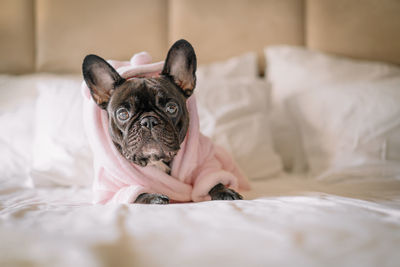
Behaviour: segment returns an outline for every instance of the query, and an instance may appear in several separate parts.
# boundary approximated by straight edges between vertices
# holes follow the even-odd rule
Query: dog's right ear
[[[175,42],[170,48],[161,74],[172,78],[174,82],[182,91],[187,98],[192,95],[195,88],[196,82],[196,76],[195,74],[197,66],[197,62],[196,55],[192,46],[188,41],[182,39]]]
[[[96,55],[87,55],[83,61],[82,70],[83,76],[86,83],[90,90],[92,96],[94,100],[101,108],[106,109],[108,103],[112,94],[117,86],[121,85],[125,80],[117,72],[113,67],[102,58]]]

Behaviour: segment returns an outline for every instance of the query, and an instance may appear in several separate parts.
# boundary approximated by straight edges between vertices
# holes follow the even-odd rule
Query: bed
[[[114,1],[112,5],[107,1],[3,0],[0,4],[0,126],[0,266],[356,266],[400,266],[400,87],[400,3],[395,0],[331,0],[202,1],[188,0]],[[114,204],[92,205],[92,155],[83,131],[80,64],[85,54],[96,53],[108,59],[127,60],[135,53],[148,50],[154,61],[163,60],[170,44],[183,37],[193,44],[199,60],[196,91],[202,132],[229,151],[249,179],[252,189],[242,193],[245,200],[171,204],[167,205]]]

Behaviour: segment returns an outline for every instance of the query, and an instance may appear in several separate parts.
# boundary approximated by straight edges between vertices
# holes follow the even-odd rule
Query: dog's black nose
[[[144,117],[140,122],[140,124],[144,127],[148,128],[150,130],[155,126],[159,123],[158,122],[156,118],[152,116],[147,116],[149,117]]]

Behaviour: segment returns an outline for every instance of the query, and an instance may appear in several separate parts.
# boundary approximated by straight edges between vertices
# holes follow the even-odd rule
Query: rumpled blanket
[[[208,193],[216,184],[221,183],[234,190],[249,190],[249,185],[247,180],[238,168],[230,156],[223,148],[213,144],[211,140],[200,133],[195,94],[187,100],[187,106],[190,118],[189,129],[179,151],[172,162],[170,175],[152,166],[141,167],[125,159],[115,147],[109,134],[108,127],[108,116],[106,111],[97,106],[92,99],[87,85],[83,81],[82,88],[84,99],[84,107],[83,111],[85,129],[94,157],[94,169],[95,177],[93,185],[94,197],[93,202],[102,204],[109,203],[133,203],[141,193],[154,193],[163,194],[169,197],[171,202],[195,202],[212,200]],[[153,77],[159,75],[163,67],[163,62],[154,63],[150,64],[151,58],[148,53],[144,52],[134,55],[130,61],[108,61],[124,79],[132,79],[146,77]]]

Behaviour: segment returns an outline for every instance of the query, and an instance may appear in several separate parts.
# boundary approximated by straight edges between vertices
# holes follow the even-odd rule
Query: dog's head
[[[94,100],[101,108],[107,111],[109,120],[109,133],[116,147],[125,158],[141,166],[162,164],[169,164],[178,151],[186,135],[189,124],[189,116],[186,106],[186,100],[193,92],[196,82],[196,56],[192,46],[186,40],[178,40],[170,49],[160,76],[153,78],[135,78],[126,80],[119,75],[114,68],[103,59],[95,55],[87,55],[83,62],[83,76]]]

